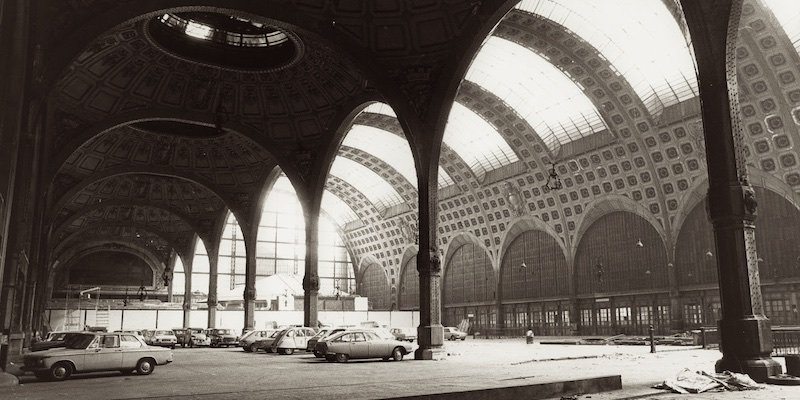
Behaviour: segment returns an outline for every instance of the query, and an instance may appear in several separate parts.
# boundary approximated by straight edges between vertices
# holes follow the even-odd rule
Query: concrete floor
[[[627,398],[685,399],[800,399],[800,386],[791,387],[766,385],[762,390],[743,392],[709,393],[694,395],[673,395],[649,387],[677,374],[683,368],[713,372],[714,362],[721,356],[718,351],[684,347],[659,346],[657,354],[650,354],[647,346],[585,346],[525,344],[523,340],[469,340],[446,343],[447,359],[438,361],[417,361],[409,359],[400,362],[366,361],[352,361],[346,364],[326,363],[306,354],[287,356],[262,353],[246,353],[237,348],[213,348],[175,349],[175,362],[166,366],[159,366],[151,376],[123,376],[118,373],[99,373],[75,376],[64,382],[41,382],[29,375],[20,377],[20,385],[0,393],[0,399],[135,399],[139,398],[248,399],[371,399],[514,385],[612,375],[622,375],[623,390],[579,396],[579,399],[605,400]]]

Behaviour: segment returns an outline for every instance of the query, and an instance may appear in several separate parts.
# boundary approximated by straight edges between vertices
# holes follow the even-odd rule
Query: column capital
[[[253,288],[246,287],[244,291],[244,300],[249,301],[254,301],[256,298],[256,290],[257,289]]]
[[[305,275],[303,279],[303,289],[306,291],[313,291],[318,292],[320,288],[319,278],[316,272],[310,272]]]

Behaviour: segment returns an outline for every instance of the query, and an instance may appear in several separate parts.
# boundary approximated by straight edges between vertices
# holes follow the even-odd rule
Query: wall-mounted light
[[[523,261],[520,266],[521,269],[526,269],[527,267],[526,263]]]
[[[705,254],[705,256],[709,258],[713,257],[713,254],[711,250],[709,249],[708,248]]]
[[[638,239],[636,243],[636,247],[641,248],[644,246],[643,241],[642,243],[641,239]]]

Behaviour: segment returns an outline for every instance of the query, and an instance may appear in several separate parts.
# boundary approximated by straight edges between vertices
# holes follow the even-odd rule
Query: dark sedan
[[[322,353],[328,362],[346,362],[350,359],[381,358],[384,360],[394,359],[396,362],[402,360],[405,355],[413,351],[411,343],[403,342],[393,339],[387,339],[379,337],[376,333],[370,330],[349,330],[340,332],[319,341],[315,347],[315,352]]]

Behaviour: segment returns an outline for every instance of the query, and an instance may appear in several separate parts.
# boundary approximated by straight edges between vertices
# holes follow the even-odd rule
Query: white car
[[[144,338],[146,343],[153,346],[157,346],[168,347],[174,349],[177,344],[177,338],[172,330],[155,330],[153,331],[148,331]]]
[[[272,351],[282,354],[293,354],[295,350],[305,350],[307,346],[307,341],[316,335],[316,331],[312,328],[306,327],[294,327],[283,330],[274,340],[271,345]]]
[[[449,340],[465,340],[467,336],[467,333],[459,330],[455,327],[443,327],[443,333],[444,339]]]
[[[66,347],[25,354],[23,357],[24,363],[22,370],[34,373],[37,378],[51,380],[63,380],[76,373],[115,370],[125,373],[135,372],[141,375],[148,375],[152,373],[156,365],[163,365],[173,361],[173,351],[167,348],[148,346],[141,337],[133,334],[115,333],[91,333],[87,332],[73,337],[65,343]]]
[[[321,340],[315,345],[315,351],[323,355],[328,362],[346,362],[351,359],[378,358],[385,360],[392,359],[396,361],[401,361],[405,355],[413,352],[412,344],[394,339],[382,338],[373,330],[367,329],[354,329],[337,333]]]

